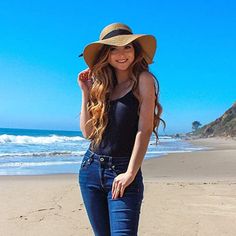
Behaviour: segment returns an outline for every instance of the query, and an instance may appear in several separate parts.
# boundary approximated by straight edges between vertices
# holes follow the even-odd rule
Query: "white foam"
[[[73,142],[78,141],[85,140],[85,139],[79,136],[70,137],[66,136],[56,136],[58,135],[45,136],[33,137],[35,136],[17,135],[12,135],[2,134],[4,135],[0,135],[0,144],[10,143],[15,144],[50,144],[54,143]]]
[[[182,150],[171,150],[155,151],[147,151],[147,154],[163,154],[174,153],[178,153],[191,152],[199,150],[201,150],[205,149],[205,147],[201,148],[203,147],[195,147],[193,148],[186,148]]]
[[[35,162],[22,162],[6,163],[0,164],[0,168],[5,167],[5,168],[8,167],[27,167],[44,166],[48,166],[61,165],[74,164],[78,164],[82,162],[80,161],[77,162],[73,161],[58,161],[56,162],[37,162],[39,163]]]
[[[84,151],[54,151],[46,152],[41,151],[43,152],[29,152],[19,153],[15,152],[9,153],[0,153],[0,158],[7,157],[45,157],[68,156],[82,156],[84,153]]]

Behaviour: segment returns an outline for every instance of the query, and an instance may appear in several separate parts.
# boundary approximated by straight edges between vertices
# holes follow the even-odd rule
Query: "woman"
[[[151,35],[141,35],[133,34],[131,29],[126,24],[114,23],[105,27],[100,34],[100,40],[86,46],[82,55],[89,68],[79,73],[78,82],[82,90],[82,105],[80,121],[81,130],[84,136],[91,141],[90,145],[84,156],[79,172],[79,183],[85,207],[95,235],[100,236],[137,235],[139,218],[144,189],[141,165],[145,155],[152,132],[159,138],[155,129],[161,121],[165,123],[160,117],[163,109],[158,101],[159,85],[154,76],[149,72],[148,65],[152,63],[156,48],[156,39]]]

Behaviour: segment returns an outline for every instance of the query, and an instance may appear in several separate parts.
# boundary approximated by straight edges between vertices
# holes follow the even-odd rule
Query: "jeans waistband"
[[[101,154],[102,155],[94,153],[92,150],[88,149],[85,154],[85,155],[89,156],[89,157],[99,161],[108,162],[113,162],[111,163],[118,162],[123,162],[128,161],[130,160],[130,156],[123,156],[117,157],[105,155]]]

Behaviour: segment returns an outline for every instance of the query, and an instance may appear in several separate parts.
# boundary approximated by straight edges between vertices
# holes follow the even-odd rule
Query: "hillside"
[[[218,118],[214,121],[200,128],[196,131],[195,132],[191,132],[191,135],[197,136],[201,138],[212,137],[236,137],[236,101],[232,106],[232,107],[227,110],[222,116]]]

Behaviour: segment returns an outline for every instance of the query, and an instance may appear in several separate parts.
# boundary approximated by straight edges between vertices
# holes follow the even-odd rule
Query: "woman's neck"
[[[116,76],[118,85],[122,85],[121,84],[125,83],[130,80],[129,76],[129,72],[128,70],[126,71],[116,71]]]

